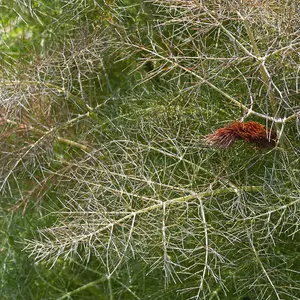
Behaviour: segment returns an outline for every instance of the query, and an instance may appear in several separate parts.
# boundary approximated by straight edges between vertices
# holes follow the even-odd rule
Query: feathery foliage
[[[1,2],[2,58],[0,100],[1,147],[0,152],[1,171],[0,175],[2,228],[1,254],[2,258],[1,283],[2,294],[7,298],[44,299],[273,299],[299,299],[299,193],[299,148],[299,77],[300,49],[299,26],[300,12],[295,1],[205,1],[167,0],[140,1],[134,0],[112,1],[6,1]],[[278,141],[274,149],[263,150],[238,142],[231,149],[216,149],[206,144],[203,137],[233,120],[242,121],[254,120],[277,132]]]

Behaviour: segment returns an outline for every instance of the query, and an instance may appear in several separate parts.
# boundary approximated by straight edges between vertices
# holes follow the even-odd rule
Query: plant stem
[[[248,20],[243,17],[239,14],[243,19],[246,29],[247,33],[249,37],[257,60],[260,61],[260,66],[259,66],[264,85],[266,86],[269,97],[271,108],[273,112],[275,118],[279,112],[280,108],[277,103],[275,97],[274,93],[271,87],[271,83],[272,81],[268,71],[267,70],[265,66],[265,58],[261,58],[259,50],[257,44],[255,40],[254,35]],[[288,144],[287,138],[282,130],[281,126],[277,123],[275,123],[275,128],[276,126],[277,133],[281,133],[282,134],[278,135],[280,138],[280,144],[284,147],[282,148],[286,148]]]
[[[55,128],[51,128],[50,130],[46,131],[44,131],[30,125],[25,124],[21,124],[15,121],[8,119],[4,119],[4,121],[8,124],[9,124],[17,126],[24,125],[21,127],[25,129],[23,130],[29,130],[37,134],[44,136],[46,136],[50,134],[55,131]],[[84,145],[74,141],[58,136],[56,136],[55,139],[61,143],[66,144],[70,146],[79,148],[84,151],[89,152],[93,149],[89,146]]]
[[[81,287],[67,293],[63,296],[59,298],[55,299],[57,300],[61,300],[69,297],[74,294],[82,291],[97,284],[105,282],[108,279],[106,278],[108,277],[104,276],[99,279],[91,282],[82,286]]]

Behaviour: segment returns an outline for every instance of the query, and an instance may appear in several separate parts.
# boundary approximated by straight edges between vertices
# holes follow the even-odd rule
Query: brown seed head
[[[231,146],[236,140],[241,139],[247,142],[256,144],[258,146],[264,148],[273,148],[276,143],[276,133],[272,131],[268,130],[261,124],[253,121],[242,123],[244,122],[233,122],[211,134],[207,135],[205,139],[208,144],[213,145],[220,147],[227,148]]]

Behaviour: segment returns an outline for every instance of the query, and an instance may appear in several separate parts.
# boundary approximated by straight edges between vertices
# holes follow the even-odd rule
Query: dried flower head
[[[233,122],[211,134],[207,135],[205,139],[208,144],[213,145],[220,147],[227,148],[231,146],[236,140],[240,139],[250,143],[253,143],[260,147],[265,148],[273,148],[276,143],[276,133],[272,131],[268,130],[262,124],[252,121],[242,123],[244,122]]]

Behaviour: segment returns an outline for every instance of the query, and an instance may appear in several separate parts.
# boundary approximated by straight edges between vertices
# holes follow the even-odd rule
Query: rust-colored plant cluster
[[[245,122],[240,122],[236,121],[231,123],[211,134],[207,135],[205,139],[208,144],[213,145],[224,148],[228,148],[237,140],[243,140],[247,142],[252,143],[262,148],[273,148],[276,143],[276,133],[270,130],[267,130],[263,125],[259,123],[254,121]]]

